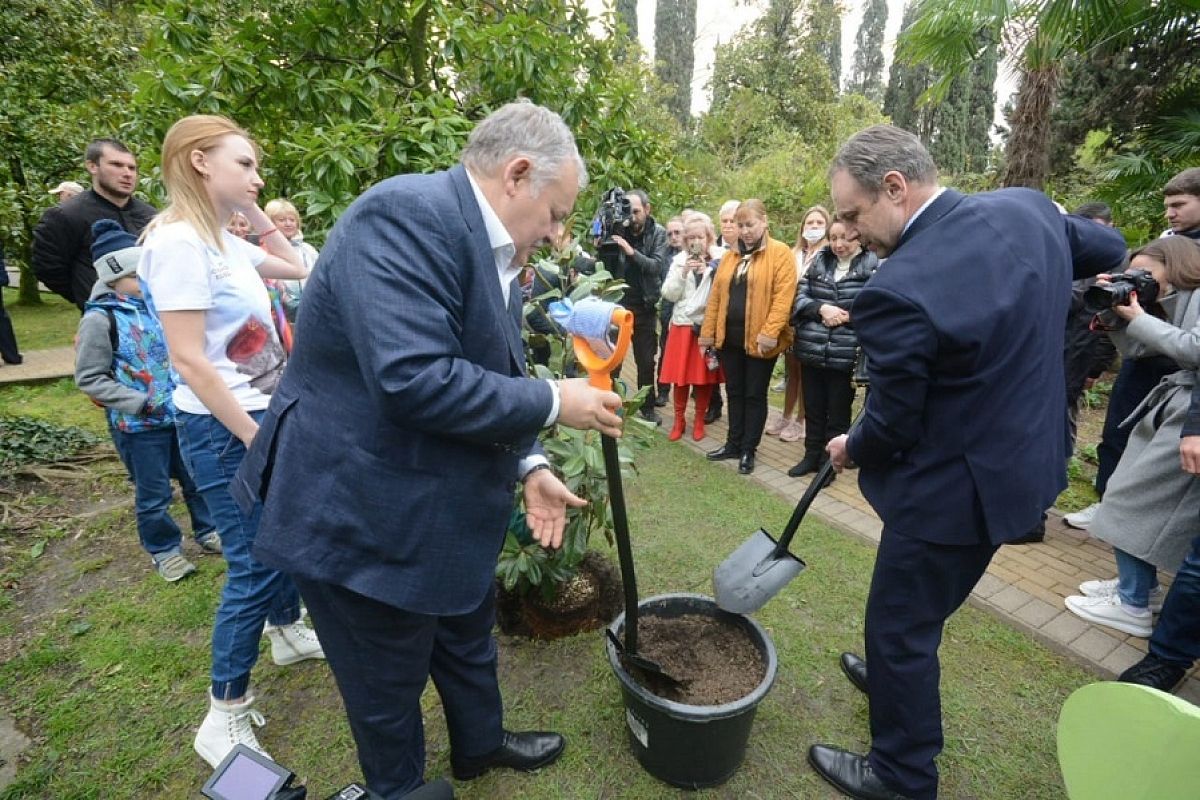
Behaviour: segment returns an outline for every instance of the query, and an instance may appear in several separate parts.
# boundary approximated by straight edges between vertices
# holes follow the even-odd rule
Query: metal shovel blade
[[[777,556],[778,543],[768,532],[761,528],[715,569],[713,580],[716,604],[723,610],[733,613],[745,614],[759,610],[787,584],[806,567],[805,562],[785,550]]]

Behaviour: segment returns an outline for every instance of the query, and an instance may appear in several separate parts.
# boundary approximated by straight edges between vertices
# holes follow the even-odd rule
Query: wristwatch
[[[542,470],[550,470],[553,474],[553,470],[550,464],[546,462],[542,462],[537,464],[527,471],[521,478],[521,482],[524,483],[536,472]]]

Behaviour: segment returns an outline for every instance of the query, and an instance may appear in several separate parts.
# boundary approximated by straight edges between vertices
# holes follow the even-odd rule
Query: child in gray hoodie
[[[113,220],[98,220],[93,227],[93,255],[98,278],[85,309],[76,334],[75,380],[80,389],[107,412],[110,435],[135,488],[135,512],[141,545],[149,553],[160,576],[172,583],[194,572],[196,567],[181,554],[181,530],[168,511],[172,498],[171,478],[178,480],[191,516],[193,535],[203,552],[220,553],[220,539],[182,458],[175,430],[175,410],[171,397],[174,386],[165,338],[159,321],[144,300],[136,272],[140,253],[135,238]]]

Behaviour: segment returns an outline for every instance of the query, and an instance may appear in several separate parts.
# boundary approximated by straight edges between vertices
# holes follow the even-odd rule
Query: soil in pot
[[[740,626],[707,615],[686,614],[672,617],[645,615],[638,620],[639,654],[657,662],[665,673],[679,680],[684,685],[679,689],[660,689],[639,680],[642,685],[653,693],[672,701],[694,705],[719,705],[737,700],[751,693],[763,681],[766,671],[765,660],[752,639]]]

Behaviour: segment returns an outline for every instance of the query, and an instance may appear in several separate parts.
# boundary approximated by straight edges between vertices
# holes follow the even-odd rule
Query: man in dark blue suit
[[[831,189],[838,215],[866,246],[887,260],[856,299],[850,313],[866,357],[871,390],[859,428],[828,443],[835,467],[860,466],[860,487],[884,523],[865,615],[866,662],[843,653],[842,668],[869,695],[872,747],[867,757],[820,744],[810,748],[809,761],[820,774],[852,798],[933,800],[937,795],[936,757],[942,746],[938,651],[945,620],[960,606],[983,573],[999,545],[1025,537],[1065,486],[1065,383],[1062,358],[1064,327],[1073,279],[1121,268],[1126,247],[1119,233],[1081,218],[1062,215],[1044,194],[1024,189],[1007,189],[969,197],[937,186],[936,166],[916,136],[892,126],[874,126],[850,138],[831,167]]]
[[[447,718],[453,775],[467,781],[498,765],[531,771],[555,761],[565,745],[558,733],[505,731],[496,670],[493,575],[519,480],[533,534],[547,548],[560,545],[567,507],[584,505],[555,477],[537,443],[538,430],[555,423],[620,435],[619,396],[592,388],[582,379],[553,382],[528,378],[520,332],[521,294],[515,280],[531,250],[559,233],[587,176],[572,136],[558,114],[524,101],[502,107],[474,128],[458,166],[444,173],[395,177],[370,188],[335,224],[305,293],[296,333],[296,349],[236,482],[244,499],[265,501],[254,555],[295,577],[343,697],[368,787],[389,800],[422,785],[425,757],[420,696],[431,676]]]

